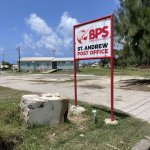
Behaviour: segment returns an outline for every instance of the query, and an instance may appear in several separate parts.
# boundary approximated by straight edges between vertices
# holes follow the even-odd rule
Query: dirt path
[[[63,75],[59,74],[40,74],[26,75],[28,74],[18,76],[6,75],[1,74],[0,77],[0,86],[8,87],[20,90],[26,90],[34,92],[47,93],[47,92],[52,93],[58,93],[63,96],[65,96],[73,99],[74,98],[73,77],[72,75],[64,74]],[[115,82],[114,86],[115,86],[114,94],[115,104],[115,108],[123,111],[143,120],[150,122],[150,92],[147,92],[135,90],[129,90],[120,88],[120,86],[124,85],[125,84],[120,81],[134,80],[133,79],[143,80],[143,78],[132,77],[126,76],[115,76]],[[93,104],[103,105],[109,107],[110,105],[110,78],[108,77],[101,77],[89,75],[78,75],[78,100],[84,101]]]

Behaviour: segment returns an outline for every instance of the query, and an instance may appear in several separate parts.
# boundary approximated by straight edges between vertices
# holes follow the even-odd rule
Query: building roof
[[[55,58],[53,57],[24,57],[19,60],[21,61],[25,61],[23,62],[28,61],[53,61],[51,60]]]
[[[56,62],[61,61],[74,61],[73,57],[68,57],[64,58],[55,58],[51,61],[58,61]]]
[[[74,61],[73,57],[60,58],[50,57],[24,57],[19,60],[22,62],[34,61],[32,62],[36,61],[58,61],[56,62],[63,61]]]
[[[50,57],[24,57],[19,60],[21,61],[27,62],[30,61],[58,61],[56,62],[61,61],[74,61],[73,57],[60,58]]]

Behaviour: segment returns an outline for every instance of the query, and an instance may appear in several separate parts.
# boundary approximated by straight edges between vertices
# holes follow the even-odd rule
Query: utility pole
[[[5,54],[2,54],[3,58],[3,63],[5,59]]]
[[[52,50],[53,54],[53,57],[55,57],[56,50]]]
[[[18,66],[19,72],[21,72],[20,65],[20,47],[17,47],[18,55],[18,60],[19,58],[18,62]]]
[[[5,54],[3,52],[2,57],[3,57],[2,64],[4,65],[5,58]]]

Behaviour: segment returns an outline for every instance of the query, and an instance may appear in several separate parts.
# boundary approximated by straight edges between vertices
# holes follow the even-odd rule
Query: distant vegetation
[[[127,65],[131,65],[145,67],[150,67],[150,1],[148,0],[119,0],[120,4],[118,10],[114,13],[115,19],[115,38],[116,38],[118,43],[119,43],[123,46],[123,50],[119,52],[119,60],[122,64]]]
[[[1,71],[2,70],[11,69],[12,68],[12,64],[8,62],[4,61],[3,60],[0,66]]]
[[[145,69],[143,72],[143,69],[138,69],[132,68],[126,67],[128,68],[115,68],[114,70],[114,74],[117,75],[122,75],[135,76],[150,77],[150,71]],[[109,76],[110,74],[110,69],[106,68],[105,68],[99,67],[101,68],[83,68],[79,70],[81,71],[77,73],[84,74],[89,74],[101,76]]]

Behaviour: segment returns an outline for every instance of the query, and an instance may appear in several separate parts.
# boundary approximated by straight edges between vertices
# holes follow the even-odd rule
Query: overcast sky
[[[52,50],[56,50],[55,57],[73,57],[73,42],[72,44],[73,36],[73,25],[91,20],[112,14],[117,7],[119,1],[115,0],[0,0],[0,20],[1,18],[0,25],[0,62],[2,61],[4,56],[5,61],[9,61],[15,63],[18,56],[16,48],[17,46],[21,46],[21,57],[45,56],[53,56]]]

